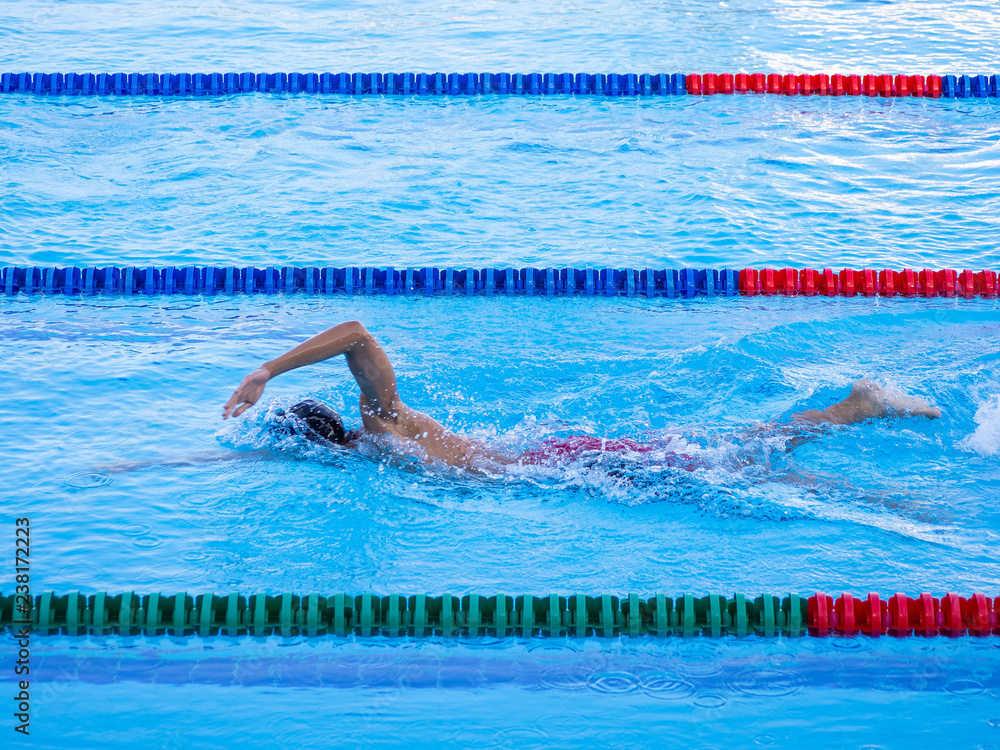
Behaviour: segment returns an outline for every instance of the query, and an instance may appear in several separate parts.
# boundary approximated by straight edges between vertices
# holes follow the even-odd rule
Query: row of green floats
[[[131,591],[115,596],[102,591],[88,596],[75,592],[60,596],[49,591],[36,597],[30,619],[37,634],[108,634],[187,635],[318,636],[323,635],[396,636],[560,636],[587,637],[699,635],[805,635],[807,600],[794,593],[780,599],[767,593],[750,600],[742,594],[670,597],[660,594],[644,599],[633,593],[623,598],[614,595],[484,596],[374,594],[322,596],[316,593],[301,597],[293,593],[241,595],[137,594]],[[0,626],[12,626],[22,619],[14,610],[15,597],[0,595]]]

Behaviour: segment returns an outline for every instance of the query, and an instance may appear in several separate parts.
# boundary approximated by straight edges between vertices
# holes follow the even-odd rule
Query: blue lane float
[[[335,295],[464,295],[682,297],[740,295],[740,272],[736,269],[569,268],[459,267],[408,267],[404,268],[292,266],[243,267],[190,265],[161,267],[57,267],[11,266],[0,269],[0,290],[3,294],[130,295],[184,294],[189,295],[297,293]]]
[[[260,73],[48,73],[9,72],[0,74],[0,92],[44,95],[191,96],[266,93],[366,95],[449,95],[453,96],[487,94],[537,95],[550,94],[597,94],[613,96],[662,95],[686,94],[685,75],[677,73],[642,74],[534,73]]]

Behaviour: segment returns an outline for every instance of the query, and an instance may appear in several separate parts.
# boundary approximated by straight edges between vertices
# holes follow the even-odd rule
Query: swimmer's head
[[[293,433],[300,434],[315,442],[326,442],[342,445],[348,444],[351,436],[345,429],[339,414],[327,405],[312,399],[307,399],[292,406],[287,412],[279,411],[277,416],[282,417],[287,428]]]

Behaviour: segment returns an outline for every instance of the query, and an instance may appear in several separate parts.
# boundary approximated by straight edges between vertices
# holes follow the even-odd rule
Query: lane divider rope
[[[997,74],[920,75],[888,74],[668,73],[611,73],[607,74],[569,73],[295,73],[137,73],[50,73],[9,72],[0,74],[0,92],[46,95],[189,96],[215,96],[255,92],[398,96],[427,95],[553,95],[644,96],[758,93],[793,95],[959,98],[1000,97]]]
[[[195,295],[275,293],[390,295],[445,295],[604,296],[689,298],[699,296],[759,296],[933,297],[996,298],[1000,290],[997,271],[913,269],[816,269],[772,268],[756,269],[548,268],[360,267],[280,266],[252,267],[190,265],[158,267],[125,267],[113,266],[63,267],[12,266],[0,268],[0,294],[9,296],[18,294]]]
[[[898,592],[885,601],[876,592],[859,599],[846,592],[835,599],[826,594],[747,597],[743,594],[669,597],[659,593],[646,598],[636,595],[546,595],[376,595],[265,594],[137,594],[131,591],[120,594],[44,593],[31,599],[25,595],[0,595],[0,627],[15,628],[30,624],[35,634],[98,635],[252,635],[427,636],[481,635],[534,637],[541,636],[744,636],[855,636],[1000,635],[1000,597],[990,598],[979,592],[964,598],[952,592],[937,598],[926,592],[912,598]]]

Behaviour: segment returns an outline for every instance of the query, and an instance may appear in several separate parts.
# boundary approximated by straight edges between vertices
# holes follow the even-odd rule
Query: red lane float
[[[724,73],[686,74],[684,87],[687,94],[700,95],[746,93],[765,93],[789,95],[797,95],[893,97],[925,97],[938,98],[942,96],[942,76],[871,73],[863,75],[838,73],[834,74]],[[1000,91],[991,90],[991,95],[1000,97]],[[990,78],[989,87],[995,87],[996,83]]]
[[[882,601],[877,593],[869,593],[865,599],[858,599],[848,592],[835,599],[821,591],[807,598],[806,620],[809,633],[815,636],[864,634],[870,636],[892,635],[900,637],[912,634],[928,637],[943,635],[954,637],[967,635],[984,636],[1000,633],[1000,596],[992,600],[980,592],[966,598],[952,592],[938,598],[926,592],[912,599],[898,592],[887,601]]]
[[[904,269],[900,272],[889,269],[842,269],[838,271],[831,268],[817,269],[768,268],[758,269],[746,268],[739,271],[739,293],[744,296],[763,296],[783,295],[869,297],[879,296],[929,297],[996,297],[998,293],[998,273],[986,270],[975,272],[967,269],[959,273],[951,269]]]

